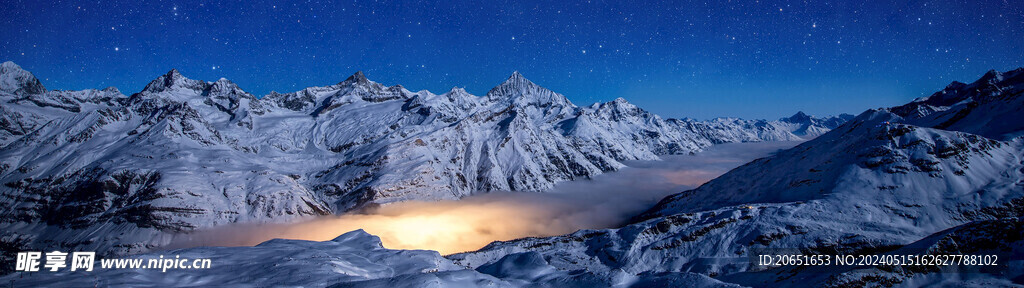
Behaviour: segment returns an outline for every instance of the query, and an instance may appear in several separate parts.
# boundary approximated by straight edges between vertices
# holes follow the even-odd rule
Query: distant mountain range
[[[331,214],[395,201],[457,199],[471,194],[492,191],[547,191],[557,182],[584,178],[619,169],[625,160],[658,160],[660,155],[692,153],[718,143],[810,139],[842,124],[853,115],[817,118],[801,113],[775,121],[722,118],[707,121],[665,119],[634,106],[623,99],[581,107],[515,73],[484,96],[474,96],[459,87],[440,95],[372,82],[359,72],[333,86],[312,87],[284,94],[274,92],[259,99],[225,78],[212,82],[188,79],[174,69],[150,82],[142,91],[126,96],[116,89],[71,91],[47,90],[37,78],[10,61],[0,65],[0,201],[9,207],[0,223],[5,233],[0,239],[17,247],[73,247],[115,254],[140,253],[167,243],[171,234],[232,223],[285,222],[302,216]]]
[[[617,273],[648,276],[685,272],[712,276],[723,282],[748,286],[831,287],[955,285],[959,286],[1020,284],[1024,273],[1019,267],[1024,258],[1024,180],[1024,119],[1023,113],[1024,68],[1002,73],[991,71],[973,84],[954,83],[942,91],[899,107],[866,111],[845,124],[821,136],[774,155],[752,161],[698,187],[664,198],[659,204],[634,219],[635,223],[618,229],[579,232],[564,236],[493,243],[482,250],[448,257],[463,266],[482,267],[530,252],[558,270],[583,269],[604,277],[606,283],[614,283]],[[993,273],[958,273],[950,268],[873,266],[863,267],[793,267],[762,271],[750,266],[750,254],[759,251],[795,251],[807,254],[996,254],[1005,259]]]
[[[561,236],[495,242],[480,250],[443,257],[424,251],[400,251],[384,249],[377,238],[357,230],[323,242],[272,240],[254,247],[206,247],[170,251],[195,258],[216,257],[223,263],[211,270],[171,272],[107,270],[93,274],[71,273],[0,276],[0,281],[17,281],[21,284],[58,286],[102,281],[126,285],[265,285],[356,287],[480,286],[499,287],[846,287],[941,286],[974,287],[1019,286],[1024,280],[1024,144],[1021,93],[1024,89],[1024,68],[1002,73],[991,72],[972,84],[954,83],[942,91],[902,106],[869,110],[817,138],[737,168],[697,188],[669,196],[625,226],[616,229],[584,230]],[[972,269],[951,267],[894,265],[757,267],[750,263],[760,250],[769,253],[881,255],[998,255],[997,265]],[[560,119],[562,108],[544,109],[539,105],[526,109],[534,119]],[[610,115],[596,112],[615,102],[582,109],[581,115]],[[623,117],[613,123],[659,123],[621,121],[644,117]],[[533,123],[562,123],[566,120],[547,120]],[[156,253],[136,257],[156,258]],[[788,120],[807,118],[798,114]],[[615,118],[587,116],[593,119]]]

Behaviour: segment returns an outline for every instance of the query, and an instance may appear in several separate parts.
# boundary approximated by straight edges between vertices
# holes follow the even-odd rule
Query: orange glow
[[[188,239],[171,246],[248,246],[276,238],[322,241],[329,240],[349,231],[360,229],[380,237],[384,247],[392,249],[423,249],[436,250],[445,255],[479,249],[492,241],[513,239],[531,236],[551,236],[564,234],[585,228],[607,228],[619,224],[617,219],[623,219],[622,215],[614,211],[588,209],[601,207],[592,205],[574,206],[568,198],[534,193],[493,193],[484,195],[469,197],[459,201],[421,202],[412,201],[385,205],[366,214],[351,214],[339,216],[322,217],[307,221],[288,224],[237,225],[186,235]]]
[[[476,250],[493,241],[510,240],[525,237],[540,237],[566,234],[582,229],[599,229],[619,226],[631,217],[650,207],[664,196],[697,186],[741,164],[779,149],[794,146],[796,142],[776,143],[744,143],[720,145],[695,156],[677,156],[665,157],[667,161],[632,162],[642,167],[629,167],[616,172],[597,176],[590,180],[565,182],[556,185],[551,193],[520,193],[494,192],[466,197],[458,201],[421,202],[415,201],[389,204],[363,213],[321,217],[289,224],[231,225],[179,236],[166,248],[178,248],[200,246],[246,246],[277,238],[323,241],[332,239],[346,232],[359,229],[380,237],[384,246],[393,249],[428,249],[447,254]]]

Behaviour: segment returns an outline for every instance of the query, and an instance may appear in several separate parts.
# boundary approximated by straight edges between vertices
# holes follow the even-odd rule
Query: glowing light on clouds
[[[301,239],[319,241],[329,240],[349,231],[361,229],[380,237],[385,247],[395,249],[431,249],[446,254],[476,250],[493,241],[559,235],[582,229],[615,228],[667,195],[695,187],[737,166],[780,149],[794,146],[795,142],[771,143],[749,143],[720,145],[693,156],[666,156],[663,161],[633,161],[626,163],[629,167],[614,173],[600,175],[591,180],[567,182],[555,186],[554,193],[496,192],[467,197],[457,201],[421,202],[406,202],[387,205],[359,214],[321,217],[297,223],[283,224],[235,225],[181,236],[170,247],[254,245],[273,238]]]

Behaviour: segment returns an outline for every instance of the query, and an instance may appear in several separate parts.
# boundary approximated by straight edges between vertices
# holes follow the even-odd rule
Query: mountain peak
[[[918,110],[920,105],[941,106],[949,106],[970,99],[977,101],[987,96],[984,95],[998,94],[1002,91],[1009,88],[1021,85],[1024,81],[1024,68],[1018,68],[1018,69],[1002,72],[994,70],[989,70],[977,80],[969,84],[957,81],[954,81],[942,90],[925,97],[916,99],[912,102],[893,108],[895,113],[902,116],[907,116],[914,111]]]
[[[978,83],[989,84],[993,84],[1002,80],[1003,73],[1000,72],[993,69],[988,71],[978,80],[975,82]]]
[[[222,77],[216,81],[211,85],[211,89],[218,90],[222,90],[226,91],[233,90],[240,90],[236,84],[231,81],[227,79]]]
[[[36,77],[31,73],[23,69],[18,65],[11,61],[6,61],[0,65],[0,91],[15,94],[38,94],[45,93],[46,89]]]
[[[618,97],[611,101],[597,105],[600,107],[608,107],[612,109],[625,110],[634,110],[639,108],[633,104],[629,102],[623,97]]]
[[[503,85],[507,84],[520,86],[527,85],[536,85],[531,81],[527,79],[521,74],[517,71],[515,71],[501,84]]]
[[[630,103],[626,99],[619,97],[611,101],[602,103],[595,103],[588,108],[597,116],[613,121],[624,121],[624,119],[636,117],[658,117],[655,115],[649,114],[648,112]]]
[[[531,90],[544,89],[522,76],[518,71],[514,71],[506,80],[499,85],[491,89],[487,94],[489,96],[495,96],[509,94],[522,94]]]
[[[105,92],[112,93],[121,94],[121,91],[117,88],[114,86],[110,86],[101,90]]]
[[[150,92],[154,93],[161,92],[175,88],[184,88],[194,90],[202,90],[205,82],[186,78],[176,69],[171,69],[171,70],[148,83],[143,90],[143,92]]]
[[[14,61],[6,61],[1,64],[0,63],[0,68],[12,69],[21,69],[21,67],[13,62]]]
[[[468,94],[468,93],[464,88],[456,86],[455,86],[451,88],[448,93],[451,94]]]
[[[172,69],[163,75],[166,79],[176,80],[187,79],[176,69]]]
[[[812,119],[812,116],[811,116],[807,114],[802,111],[798,111],[798,112],[791,116],[786,118],[781,119],[786,122],[797,123],[801,123],[806,122]]]
[[[545,106],[552,104],[559,106],[573,106],[563,95],[554,92],[538,85],[527,79],[517,71],[514,71],[503,83],[493,88],[487,93],[486,98],[490,101],[511,101],[514,103]]]
[[[350,83],[367,84],[370,82],[366,77],[362,71],[357,71],[352,75],[347,78],[343,83],[347,82]]]

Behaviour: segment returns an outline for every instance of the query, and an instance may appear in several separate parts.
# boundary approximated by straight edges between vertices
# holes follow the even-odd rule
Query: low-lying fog
[[[387,205],[364,213],[322,217],[297,223],[284,224],[236,225],[179,236],[169,247],[220,246],[248,246],[275,238],[299,239],[320,241],[329,240],[348,231],[361,229],[380,237],[385,247],[395,249],[431,249],[446,254],[476,250],[493,241],[559,235],[582,229],[612,228],[621,225],[631,217],[650,207],[665,196],[695,187],[747,162],[799,144],[799,142],[767,142],[763,143],[738,143],[717,145],[695,155],[664,156],[662,161],[628,161],[626,169],[597,176],[592,179],[560,183],[549,193],[511,192],[494,192],[467,197],[457,201],[423,202],[406,202]]]

